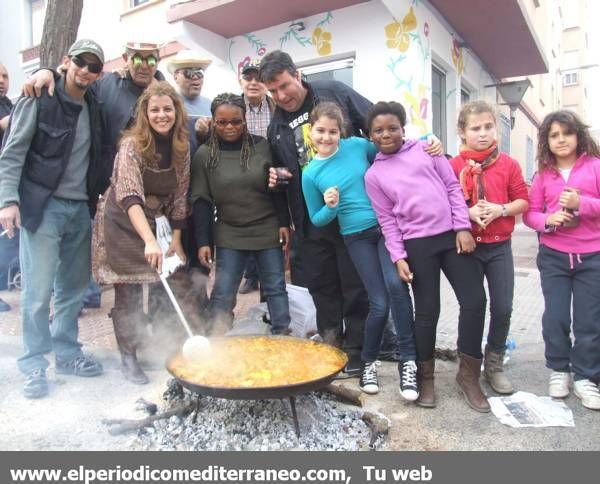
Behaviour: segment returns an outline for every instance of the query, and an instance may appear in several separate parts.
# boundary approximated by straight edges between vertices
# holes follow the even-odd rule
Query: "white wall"
[[[168,24],[165,19],[169,2],[159,2],[134,14],[124,14],[122,0],[85,0],[78,37],[90,37],[102,44],[107,59],[118,57],[126,40],[166,42],[176,40],[187,47],[195,49],[213,60],[205,79],[203,94],[211,97],[223,91],[239,92],[237,77],[239,66],[246,58],[259,59],[269,50],[280,49],[287,51],[297,63],[322,63],[337,57],[351,56],[355,58],[353,83],[356,90],[374,102],[381,100],[396,100],[404,105],[409,116],[408,136],[421,136],[431,131],[431,59],[446,72],[447,98],[447,151],[455,154],[458,148],[455,123],[460,101],[461,81],[471,89],[471,99],[482,98],[495,102],[495,89],[482,87],[493,82],[476,57],[466,48],[452,53],[453,31],[425,0],[378,0],[301,19],[305,26],[304,31],[292,32],[287,23],[227,39],[184,21]],[[10,93],[16,92],[21,83],[18,47],[7,39],[20,37],[20,23],[1,20],[0,34],[4,40],[0,45],[0,57],[14,60],[10,70],[14,80]],[[463,70],[459,76],[460,61],[455,54],[462,55]],[[166,74],[165,62],[161,62],[161,70]],[[9,2],[12,8],[21,2]],[[321,29],[321,38],[314,36]]]
[[[12,0],[2,2],[2,14],[0,18],[0,62],[5,65],[9,74],[10,83],[8,97],[14,99],[19,96],[21,86],[24,81],[25,77],[21,64],[21,57],[20,50],[28,46],[22,45],[22,39],[24,35],[24,28],[25,24],[24,19],[23,5],[21,1]]]
[[[282,49],[289,53],[297,64],[318,63],[341,57],[355,57],[353,80],[356,90],[374,102],[381,100],[396,100],[404,105],[409,116],[408,136],[421,136],[431,131],[431,58],[447,73],[447,150],[454,154],[457,149],[455,122],[460,101],[460,78],[456,73],[456,65],[451,55],[452,36],[447,27],[440,21],[424,1],[404,0],[374,0],[370,2],[301,19],[305,27],[303,31],[291,32],[287,23],[224,40],[225,44],[224,55],[219,55],[220,46],[214,46],[214,41],[197,31],[195,36],[181,35],[177,39],[185,45],[196,44],[198,48],[206,45],[205,38],[212,46],[208,53],[214,56],[213,66],[207,75],[205,87],[207,95],[214,95],[235,83],[239,66],[249,59],[259,59],[269,50]],[[495,89],[485,89],[483,85],[492,83],[492,79],[485,71],[478,60],[463,49],[464,77],[472,91],[472,98],[487,97],[495,103]],[[321,43],[314,37],[317,29],[321,29]],[[405,51],[398,48],[402,44],[407,44]]]

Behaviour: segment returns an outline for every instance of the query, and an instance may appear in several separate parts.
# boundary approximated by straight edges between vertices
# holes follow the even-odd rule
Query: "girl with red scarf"
[[[495,114],[492,106],[482,100],[465,104],[461,109],[458,120],[458,131],[463,143],[459,155],[450,161],[453,169],[460,182],[465,199],[469,207],[469,215],[472,222],[472,233],[477,245],[473,254],[478,263],[482,282],[485,275],[488,283],[490,306],[490,323],[484,357],[484,377],[496,393],[509,394],[513,392],[513,386],[503,372],[503,362],[507,336],[509,331],[514,289],[514,269],[511,245],[511,236],[514,229],[515,216],[524,213],[528,207],[528,194],[519,163],[498,149]]]

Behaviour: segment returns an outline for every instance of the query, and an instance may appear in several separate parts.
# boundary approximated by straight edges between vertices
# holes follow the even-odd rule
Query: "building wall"
[[[78,37],[91,37],[102,44],[107,59],[119,58],[126,40],[166,42],[177,41],[185,47],[195,49],[213,61],[206,75],[203,94],[211,97],[223,91],[239,92],[238,73],[242,64],[250,59],[259,59],[269,50],[282,49],[290,53],[295,61],[304,66],[350,57],[354,59],[353,82],[354,88],[372,101],[395,100],[404,104],[408,114],[407,134],[413,138],[431,133],[432,115],[431,69],[432,63],[445,73],[446,151],[455,155],[460,144],[455,125],[461,102],[461,90],[468,91],[470,99],[485,99],[493,104],[501,102],[494,87],[484,87],[496,82],[469,48],[460,48],[460,38],[440,15],[424,0],[377,0],[302,19],[305,29],[301,31],[290,27],[291,22],[227,39],[185,21],[166,23],[166,13],[172,1],[154,0],[140,7],[128,9],[129,0],[105,0],[100,4],[93,0],[85,0]],[[511,143],[511,154],[519,159],[526,159],[522,148],[527,130]],[[542,86],[526,94],[534,112],[539,111]],[[547,26],[548,18],[535,14],[535,25]],[[163,59],[158,67],[169,77],[166,68],[167,59]],[[516,130],[531,121],[517,118]],[[14,83],[12,91],[23,82],[21,78]]]
[[[15,99],[19,95],[21,86],[25,79],[25,74],[22,68],[20,50],[30,46],[25,45],[23,40],[26,22],[24,9],[25,5],[19,1],[2,2],[2,16],[0,22],[0,60],[6,67],[9,74],[10,82],[8,97]]]
[[[574,111],[587,123],[594,124],[598,118],[595,107],[591,102],[591,90],[597,89],[598,77],[598,52],[593,49],[591,39],[598,38],[597,33],[590,30],[590,19],[597,17],[598,7],[597,2],[592,3],[587,0],[580,0],[576,2],[561,0],[561,8],[563,20],[561,63],[561,82],[563,98],[562,107]],[[575,74],[577,78],[576,83],[565,83],[566,76]]]
[[[484,85],[492,83],[492,79],[473,55],[453,43],[454,38],[450,30],[425,3],[408,0],[382,1],[378,0],[302,19],[305,29],[297,32],[287,23],[228,39],[227,57],[224,62],[232,74],[237,75],[241,65],[251,59],[260,59],[268,50],[281,49],[287,51],[298,64],[311,65],[341,58],[354,57],[353,88],[374,102],[381,100],[393,100],[401,102],[407,110],[408,118],[407,134],[412,137],[420,137],[431,132],[431,65],[433,61],[446,74],[447,150],[456,154],[458,146],[455,122],[460,102],[461,78],[468,85],[473,98],[487,97],[495,100],[495,89],[485,89]]]

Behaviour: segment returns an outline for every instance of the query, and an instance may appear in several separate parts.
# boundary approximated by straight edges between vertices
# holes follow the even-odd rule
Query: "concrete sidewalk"
[[[87,310],[80,320],[81,340],[105,365],[105,374],[99,378],[86,379],[54,374],[52,366],[48,373],[51,385],[49,397],[38,401],[27,400],[21,395],[22,379],[14,363],[21,351],[18,309],[18,293],[1,292],[0,296],[14,306],[12,311],[0,314],[0,417],[4,430],[0,435],[0,450],[130,450],[135,441],[135,435],[115,437],[109,435],[101,420],[105,418],[143,418],[133,407],[139,397],[159,403],[169,377],[162,363],[164,355],[147,353],[143,355],[151,382],[145,386],[136,386],[128,383],[121,377],[112,326],[106,314],[112,305],[112,290],[103,294],[103,307],[97,310]],[[423,409],[404,402],[398,394],[396,365],[383,362],[380,372],[382,390],[378,395],[367,398],[366,409],[383,413],[390,418],[392,424],[385,448],[391,450],[600,450],[600,413],[584,409],[573,395],[565,401],[573,412],[576,426],[571,428],[513,429],[503,425],[491,414],[480,414],[468,408],[454,385],[455,363],[438,360],[436,370],[437,409]],[[517,389],[541,395],[547,394],[547,380],[550,372],[544,366],[541,318],[543,303],[535,261],[537,239],[535,234],[519,226],[513,240],[516,271],[515,301],[511,334],[518,344],[506,368]],[[442,315],[438,329],[438,346],[455,347],[457,306],[448,284],[444,280],[442,296]],[[258,302],[258,293],[239,297],[236,318],[243,318],[248,308]],[[357,379],[346,380],[345,384],[357,386]],[[494,393],[486,387],[488,396]]]

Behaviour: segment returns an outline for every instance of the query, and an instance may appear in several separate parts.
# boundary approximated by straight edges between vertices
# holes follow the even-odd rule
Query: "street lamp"
[[[530,79],[523,79],[525,80],[503,82],[494,84],[486,85],[483,87],[496,87],[505,101],[506,102],[498,104],[504,105],[508,105],[510,109],[510,115],[511,129],[514,128],[516,116],[516,111],[522,100],[526,91],[531,85]]]

